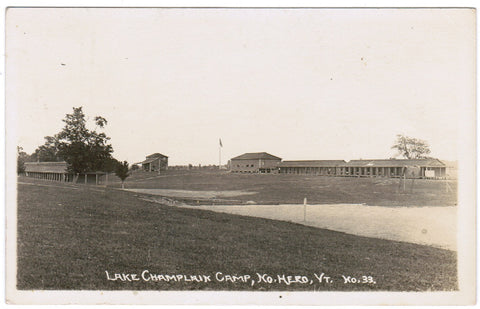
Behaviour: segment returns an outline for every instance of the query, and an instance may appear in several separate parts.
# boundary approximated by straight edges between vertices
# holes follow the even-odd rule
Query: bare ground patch
[[[186,190],[168,189],[124,189],[127,191],[138,193],[170,197],[185,198],[189,198],[193,199],[197,198],[202,199],[221,198],[234,197],[248,195],[252,195],[257,194],[257,192],[240,190],[213,191]]]

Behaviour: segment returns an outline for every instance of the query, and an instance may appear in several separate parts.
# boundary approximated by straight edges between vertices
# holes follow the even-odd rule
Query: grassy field
[[[240,190],[254,192],[256,194],[231,197],[230,200],[241,202],[253,201],[259,204],[302,203],[305,196],[310,204],[356,203],[378,206],[454,206],[457,202],[457,185],[455,181],[449,181],[449,186],[452,190],[447,193],[445,181],[437,180],[415,180],[412,188],[412,180],[406,180],[405,192],[399,179],[379,178],[358,178],[294,175],[288,174],[236,174],[216,170],[211,171],[167,171],[160,175],[154,172],[138,172],[127,178],[126,188],[151,188],[197,190]],[[120,187],[120,182],[111,176],[110,186]]]
[[[362,291],[377,290],[402,291],[457,290],[456,252],[419,245],[361,237],[279,221],[217,213],[207,211],[166,206],[140,200],[132,193],[106,188],[64,185],[58,183],[21,178],[18,188],[18,264],[17,285],[19,289],[56,289],[79,290],[83,289],[128,290],[249,290]],[[112,279],[115,273],[136,274],[139,278],[146,269],[150,274],[209,276],[210,282],[140,280],[134,281],[108,280],[106,270]],[[308,279],[307,283],[286,283],[288,276],[303,276]],[[257,273],[270,275],[273,282],[259,282]],[[322,273],[333,281],[328,283],[315,279]],[[236,282],[226,282],[226,275],[236,275]],[[215,181],[232,175],[216,175],[209,181]],[[197,189],[205,188],[206,183],[199,181],[198,186],[188,185]],[[244,274],[252,277],[244,282],[240,279]],[[353,283],[352,278],[357,279],[364,283]],[[350,279],[346,284],[342,275]],[[247,176],[238,175],[239,181]],[[216,279],[217,272],[223,273]]]

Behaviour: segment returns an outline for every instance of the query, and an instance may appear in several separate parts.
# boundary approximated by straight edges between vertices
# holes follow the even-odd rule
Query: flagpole
[[[219,140],[219,170],[221,170],[221,149],[223,146],[223,145],[220,137]]]

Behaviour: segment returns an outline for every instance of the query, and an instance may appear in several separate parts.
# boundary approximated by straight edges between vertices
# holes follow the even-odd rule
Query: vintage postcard
[[[476,280],[475,237],[476,10],[471,8],[182,8],[12,7],[6,9],[6,88],[7,302],[17,304],[56,304],[387,305],[466,305],[475,303]]]

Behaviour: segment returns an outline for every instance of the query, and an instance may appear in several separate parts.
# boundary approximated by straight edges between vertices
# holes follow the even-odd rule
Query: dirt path
[[[306,221],[304,221],[304,205],[252,205],[230,206],[181,206],[207,210],[287,221],[364,236],[401,241],[433,246],[446,249],[456,250],[456,229],[457,207],[389,207],[343,204],[333,205],[306,205]]]
[[[237,190],[223,191],[210,191],[188,190],[164,189],[124,189],[125,191],[162,196],[168,197],[187,198],[198,198],[202,199],[219,198],[232,197],[244,195],[249,195],[256,194],[257,192]]]

